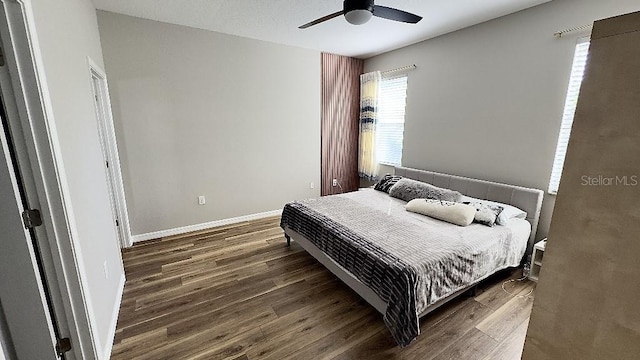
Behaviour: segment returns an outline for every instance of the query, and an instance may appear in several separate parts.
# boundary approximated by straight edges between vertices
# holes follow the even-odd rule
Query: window
[[[549,193],[556,194],[558,189],[563,168],[572,125],[578,100],[578,97],[585,69],[589,47],[589,40],[586,38],[579,42],[576,46],[569,84],[565,102],[563,116],[556,150],[553,165],[549,186]]]
[[[401,165],[402,154],[406,99],[407,81],[407,75],[402,75],[404,76],[382,79],[379,86],[378,119],[378,123],[376,129],[376,156],[378,163],[393,165]]]

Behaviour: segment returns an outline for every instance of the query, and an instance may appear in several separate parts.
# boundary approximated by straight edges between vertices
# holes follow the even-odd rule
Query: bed
[[[395,174],[448,189],[455,190],[466,196],[515,206],[527,213],[526,219],[513,219],[505,226],[490,227],[478,224],[462,227],[406,211],[404,201],[391,197],[386,193],[369,188],[345,194],[293,202],[285,205],[281,222],[288,242],[295,241],[380,312],[395,341],[401,346],[406,346],[420,334],[419,318],[473,287],[479,282],[498,271],[519,265],[533,247],[544,191],[404,167],[395,167]]]

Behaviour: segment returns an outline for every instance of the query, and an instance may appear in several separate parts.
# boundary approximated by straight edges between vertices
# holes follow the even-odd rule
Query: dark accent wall
[[[331,54],[322,53],[322,101],[321,124],[321,195],[328,195],[357,190],[359,186],[359,178],[357,173],[358,153],[360,81],[359,76],[363,73],[364,60]],[[341,186],[332,186],[332,179],[337,179]]]

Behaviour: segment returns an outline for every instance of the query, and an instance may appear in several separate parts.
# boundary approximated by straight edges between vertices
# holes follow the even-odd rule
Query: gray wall
[[[90,0],[65,0],[61,1],[31,1],[49,90],[64,166],[64,176],[67,182],[73,213],[69,214],[71,222],[75,224],[77,231],[74,235],[79,256],[84,266],[82,271],[90,314],[95,330],[99,353],[112,342],[109,334],[117,301],[118,287],[124,273],[110,206],[105,169],[99,141],[97,123],[93,102],[87,56],[102,66],[103,60],[95,10]],[[103,264],[106,260],[108,269],[108,279],[103,270]]]
[[[132,234],[142,234],[278,209],[288,201],[320,195],[320,56],[319,52],[99,11],[98,19],[108,77]],[[207,205],[200,206],[197,202],[198,195],[206,195]],[[310,182],[315,182],[315,189],[310,189]]]
[[[537,188],[547,190],[562,114],[574,49],[578,35],[573,34],[558,40],[552,36],[555,31],[591,23],[595,20],[636,10],[640,7],[637,0],[602,1],[598,0],[556,0],[527,10],[368,59],[365,63],[365,71],[385,70],[416,63],[417,69],[409,73],[403,160],[403,165]],[[545,197],[538,238],[547,235],[555,197],[549,195]]]

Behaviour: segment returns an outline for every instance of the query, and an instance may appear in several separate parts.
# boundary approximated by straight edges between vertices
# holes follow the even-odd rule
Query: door
[[[106,108],[105,99],[103,91],[103,80],[93,70],[91,73],[92,88],[95,101],[95,106],[98,130],[101,146],[103,156],[111,207],[114,224],[118,238],[120,247],[123,248],[126,246],[125,241],[125,237],[122,231],[121,220],[119,213],[118,206],[117,189],[112,167],[118,165],[111,159],[110,149],[110,145],[108,141],[108,134],[106,114]]]
[[[19,168],[16,162],[16,150],[11,141],[11,133],[8,128],[8,120],[1,107],[0,114],[2,118],[2,131],[0,131],[0,140],[2,144],[0,151],[0,227],[2,231],[0,237],[0,300],[9,339],[3,336],[2,343],[9,342],[7,359],[57,359],[55,347],[60,334],[51,298],[51,291],[45,276],[42,256],[33,229],[25,229],[21,215],[26,207],[27,202],[24,183],[19,176]]]
[[[77,244],[74,240],[75,232],[70,204],[50,100],[32,13],[27,2],[12,0],[0,0],[0,92],[4,113],[0,128],[0,307],[4,316],[0,316],[0,342],[7,359],[92,359],[98,357],[89,300],[85,297],[86,292]],[[40,209],[43,225],[26,228],[21,215],[25,209]],[[60,352],[71,350],[58,358],[55,348],[59,345]],[[9,341],[12,349],[7,350]]]
[[[15,356],[13,348],[13,344],[11,342],[7,323],[4,314],[4,310],[2,309],[2,305],[0,302],[0,360],[6,360],[10,359]]]
[[[33,156],[29,151],[23,136],[23,129],[17,104],[14,94],[11,75],[4,56],[0,56],[0,138],[2,145],[0,163],[1,171],[0,191],[1,213],[0,232],[2,254],[0,256],[0,300],[10,343],[10,351],[16,353],[8,356],[9,360],[16,355],[19,359],[37,358],[30,355],[39,354],[39,359],[58,358],[56,347],[60,338],[68,338],[69,332],[61,293],[51,251],[46,233],[37,222],[37,213],[26,210],[40,209],[40,204],[32,171],[29,164]],[[0,40],[0,55],[4,48]],[[66,344],[59,350],[66,350]]]
[[[126,204],[115,135],[115,131],[111,114],[111,107],[108,90],[106,75],[102,69],[94,62],[88,58],[94,101],[98,131],[103,156],[111,207],[112,211],[114,224],[119,239],[120,247],[123,248],[130,246],[130,231]]]

